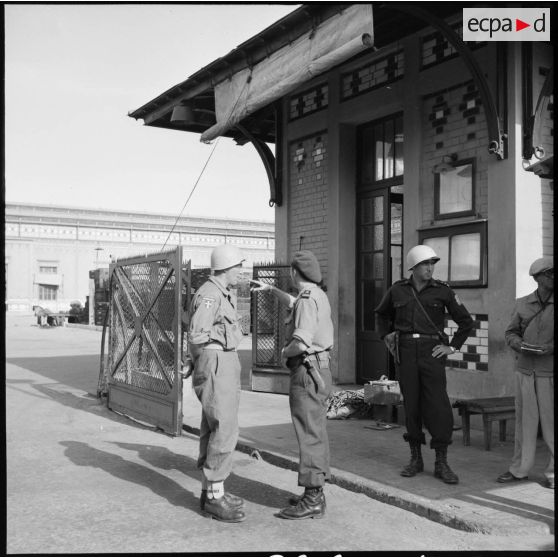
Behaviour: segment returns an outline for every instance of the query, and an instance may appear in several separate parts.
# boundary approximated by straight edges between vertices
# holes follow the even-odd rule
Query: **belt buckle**
[[[412,334],[412,338],[417,339],[415,338],[420,338],[420,334],[416,333],[412,333],[411,336]]]

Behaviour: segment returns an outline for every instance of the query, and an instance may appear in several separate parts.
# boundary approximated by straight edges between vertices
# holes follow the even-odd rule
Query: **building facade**
[[[270,170],[270,200],[276,204],[276,260],[286,262],[299,247],[311,249],[322,263],[336,331],[332,370],[337,384],[362,383],[394,370],[387,351],[374,329],[374,308],[392,283],[408,274],[404,264],[406,251],[418,243],[431,245],[441,258],[435,276],[449,282],[475,319],[475,329],[460,352],[448,359],[448,388],[451,398],[511,395],[513,391],[513,357],[505,343],[504,334],[515,298],[537,288],[527,271],[534,258],[553,254],[553,100],[548,86],[554,72],[551,43],[490,42],[469,44],[462,41],[462,7],[459,2],[428,9],[418,2],[411,7],[385,4],[306,5],[131,114],[146,124],[200,133],[205,141],[222,134],[260,147],[263,164]],[[333,30],[349,28],[355,37],[331,45]],[[275,94],[256,90],[259,83],[274,83]],[[321,53],[300,70],[299,66],[309,51]],[[273,158],[260,145],[272,141],[276,144]],[[186,119],[177,113],[177,107],[193,109]],[[448,319],[445,330],[451,334],[457,325]],[[286,68],[283,82],[277,60]],[[206,119],[212,107],[214,119]],[[544,162],[544,170],[532,168]]]
[[[107,267],[113,259],[156,253],[182,245],[184,261],[191,260],[192,269],[209,267],[211,250],[215,245],[225,242],[238,246],[246,257],[246,267],[250,268],[255,263],[272,261],[274,254],[274,226],[273,222],[194,217],[181,217],[175,225],[176,216],[164,214],[136,213],[42,205],[7,203],[5,207],[5,273],[6,281],[5,302],[7,311],[30,311],[36,304],[54,312],[69,310],[71,301],[79,301],[84,305],[90,290],[89,271]]]

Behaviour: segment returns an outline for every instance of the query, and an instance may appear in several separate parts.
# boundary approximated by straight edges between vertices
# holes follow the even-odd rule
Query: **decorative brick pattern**
[[[455,153],[459,160],[475,158],[475,212],[479,218],[487,218],[488,214],[488,135],[484,113],[480,108],[479,93],[472,81],[465,83],[432,94],[423,98],[423,147],[422,190],[421,194],[423,226],[434,225],[434,180],[433,167],[441,162],[443,156]]]
[[[423,69],[457,56],[458,54],[456,50],[440,32],[434,32],[423,37],[421,41],[421,68]],[[462,22],[450,25],[461,39],[463,35],[463,31]],[[473,50],[485,46],[487,42],[465,42]]]
[[[292,121],[327,107],[329,102],[328,89],[328,84],[322,84],[290,98],[289,103],[289,119]]]
[[[380,59],[373,61],[350,72],[342,75],[341,80],[341,99],[345,100],[395,81],[403,77],[404,73],[404,55],[402,50],[400,50]]]
[[[476,89],[474,84],[468,84],[467,87],[467,91],[463,94],[462,99],[462,103],[457,107],[461,113],[463,118],[469,122],[474,123],[474,120],[468,120],[474,115],[478,115],[480,110],[480,105],[482,104],[480,94],[478,90]]]
[[[432,105],[430,113],[428,117],[431,122],[432,127],[435,129],[435,134],[441,134],[444,130],[444,126],[447,122],[447,117],[450,113],[450,111],[447,100],[444,97],[444,95],[438,95],[436,98],[435,103]]]
[[[448,366],[465,370],[488,371],[488,316],[484,314],[472,314],[474,322],[474,328],[459,352],[452,355],[448,356]],[[457,324],[446,315],[444,331],[451,338],[457,330]]]
[[[292,142],[289,149],[290,171],[289,179],[291,212],[290,231],[290,247],[291,253],[301,248],[311,250],[319,260],[325,278],[327,274],[327,257],[328,235],[327,217],[328,197],[328,168],[327,133]],[[306,157],[300,159],[302,149]]]

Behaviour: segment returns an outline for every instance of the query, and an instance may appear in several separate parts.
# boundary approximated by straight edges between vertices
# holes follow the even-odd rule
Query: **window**
[[[40,265],[39,268],[39,272],[41,273],[45,273],[56,274],[57,272],[57,266],[51,265]]]
[[[360,161],[360,185],[382,183],[383,186],[390,179],[397,183],[401,183],[404,170],[403,157],[403,146],[404,142],[403,129],[403,118],[400,114],[379,121],[362,129],[360,141],[361,146]]]
[[[48,285],[39,284],[39,300],[48,300],[53,301],[57,300],[58,286]]]
[[[453,287],[464,287],[487,286],[487,221],[476,221],[471,223],[449,227],[441,227],[419,231],[419,243],[431,246],[440,258],[435,269],[435,278],[447,282]]]
[[[441,219],[459,217],[473,215],[475,206],[474,191],[474,178],[475,172],[473,160],[455,162],[452,166],[447,165],[442,172],[435,173],[435,194],[434,198],[435,214],[435,219]]]

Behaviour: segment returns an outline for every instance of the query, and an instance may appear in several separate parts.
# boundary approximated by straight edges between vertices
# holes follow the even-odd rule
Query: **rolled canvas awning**
[[[254,112],[285,95],[303,83],[324,72],[363,50],[373,45],[373,17],[372,4],[350,4],[346,9],[316,26],[310,33],[296,39],[289,45],[278,50],[252,68],[243,69],[215,86],[216,123],[202,134],[201,141],[206,142],[213,140]]]

